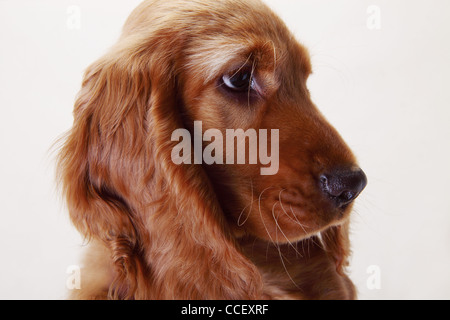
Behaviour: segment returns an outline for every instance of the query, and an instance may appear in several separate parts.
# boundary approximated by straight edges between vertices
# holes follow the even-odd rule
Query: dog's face
[[[204,165],[235,234],[239,236],[245,233],[278,243],[300,240],[331,226],[341,223],[348,217],[352,202],[366,185],[366,176],[356,165],[354,156],[334,128],[330,126],[312,102],[306,83],[311,71],[311,64],[307,50],[297,42],[279,19],[258,2],[249,1],[245,6],[240,2],[227,1],[227,10],[214,9],[220,14],[206,17],[207,21],[198,21],[198,25],[209,27],[191,38],[187,51],[184,71],[181,75],[183,109],[185,126],[192,130],[194,121],[202,121],[203,130],[219,129],[225,138],[227,129],[254,129],[257,133],[261,129],[267,129],[270,155],[271,144],[276,142],[279,153],[278,171],[272,175],[262,175],[260,168],[265,166],[258,160],[258,164],[249,164],[248,149],[246,156],[246,164],[224,164]],[[271,141],[271,130],[279,130],[279,141]],[[227,151],[225,140],[222,155],[225,160]]]
[[[278,244],[301,240],[323,231],[322,245],[315,245],[315,260],[306,270],[335,263],[337,272],[343,276],[349,253],[348,218],[351,204],[366,185],[366,176],[355,164],[354,156],[335,130],[329,125],[312,102],[306,84],[311,68],[308,53],[292,36],[280,19],[258,0],[145,0],[130,16],[116,45],[87,69],[74,109],[74,125],[66,137],[58,159],[59,176],[73,223],[86,238],[100,241],[110,252],[111,261],[117,272],[109,289],[109,296],[136,298],[200,298],[254,299],[263,297],[264,285],[258,255],[250,257],[245,243],[254,243],[256,251],[268,241]],[[281,266],[273,259],[267,263],[268,272]],[[338,287],[338,294],[351,289]],[[329,280],[318,288],[329,288]]]

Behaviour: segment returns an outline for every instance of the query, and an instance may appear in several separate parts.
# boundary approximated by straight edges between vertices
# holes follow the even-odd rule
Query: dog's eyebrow
[[[224,67],[232,62],[232,61],[240,58],[245,59],[248,57],[248,51],[251,45],[245,44],[241,44],[231,43],[229,39],[222,41],[215,39],[212,41],[207,41],[203,42],[200,51],[198,47],[189,52],[188,51],[189,60],[184,67],[188,70],[192,70],[201,74],[205,84],[213,80],[222,71]],[[243,55],[247,52],[246,56]]]

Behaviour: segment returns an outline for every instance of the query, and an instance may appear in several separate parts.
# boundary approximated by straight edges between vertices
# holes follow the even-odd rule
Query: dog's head
[[[221,131],[223,139],[223,148],[217,147],[215,156],[223,160],[220,164],[204,165],[223,207],[236,234],[248,233],[277,243],[300,240],[331,226],[343,223],[349,215],[352,202],[366,186],[366,177],[359,168],[351,151],[336,131],[325,119],[311,100],[306,83],[312,69],[308,51],[295,40],[282,21],[258,1],[216,1],[213,7],[204,7],[203,15],[196,14],[195,20],[189,23],[184,32],[195,35],[187,38],[179,80],[184,124],[194,134],[193,121],[202,121],[202,133],[212,129]],[[242,129],[245,134],[233,136],[226,129]],[[264,156],[275,152],[279,154],[264,165]],[[204,148],[218,141],[216,136],[204,142]],[[227,161],[231,151],[236,151],[234,165]],[[238,162],[238,152],[245,152],[245,161]],[[267,145],[263,143],[267,135]]]
[[[297,42],[281,20],[267,7],[258,0],[154,0],[143,2],[129,17],[119,41],[111,50],[88,69],[74,111],[75,120],[60,157],[61,177],[72,220],[84,235],[98,238],[107,244],[115,254],[119,268],[136,265],[127,260],[143,250],[162,266],[154,276],[177,278],[181,268],[187,272],[189,245],[203,251],[206,270],[221,277],[228,272],[242,276],[242,290],[247,292],[249,283],[256,283],[255,268],[230,244],[230,235],[236,239],[248,235],[277,243],[297,241],[325,230],[327,247],[341,265],[348,253],[346,223],[353,201],[366,185],[366,177],[356,164],[354,156],[337,132],[323,117],[311,100],[306,83],[312,69],[307,50]],[[190,133],[189,143],[199,161],[174,163],[172,157],[179,144],[172,134],[181,128]],[[208,256],[217,263],[222,255],[227,262],[211,271]],[[239,286],[235,282],[229,292],[236,292]],[[200,137],[197,132],[196,122],[201,123]],[[217,161],[204,161],[205,154]],[[207,282],[205,275],[195,281]],[[162,251],[158,243],[171,249]],[[183,262],[177,270],[175,261]],[[185,160],[194,160],[182,153]],[[179,292],[180,283],[172,292]],[[134,272],[126,270],[127,277]]]

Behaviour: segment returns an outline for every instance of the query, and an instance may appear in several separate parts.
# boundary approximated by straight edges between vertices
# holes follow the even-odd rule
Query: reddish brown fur
[[[262,298],[347,299],[355,298],[355,289],[345,273],[349,252],[348,225],[349,207],[343,212],[331,207],[320,194],[315,177],[325,168],[356,163],[352,153],[311,102],[305,83],[312,70],[307,52],[292,36],[278,17],[257,0],[155,0],[143,2],[131,15],[117,44],[87,70],[74,111],[74,124],[66,139],[59,158],[59,174],[72,221],[81,233],[94,242],[82,274],[82,290],[73,292],[72,298],[89,299],[256,299]],[[176,165],[171,162],[171,150],[178,143],[170,141],[172,132],[179,128],[192,128],[193,120],[203,120],[203,129],[216,128],[224,132],[228,128],[280,129],[280,170],[275,176],[260,176],[258,165]],[[255,67],[255,74],[262,87],[262,98],[247,105],[226,97],[217,85],[217,79],[248,61]]]

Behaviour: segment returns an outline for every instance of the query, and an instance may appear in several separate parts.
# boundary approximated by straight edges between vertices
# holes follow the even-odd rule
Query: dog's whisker
[[[247,66],[249,61],[251,58],[253,54],[254,53],[250,53],[250,54],[247,58],[245,62],[236,70],[235,71],[230,77],[231,78],[232,78],[238,74],[243,68]],[[215,86],[216,89],[224,85],[224,84],[222,81],[220,84]],[[252,71],[253,73],[253,70]]]
[[[295,223],[299,223],[298,219],[296,218],[294,212],[293,214],[292,209],[291,207],[291,212],[292,212],[295,219],[295,220],[288,214],[284,208],[281,198],[281,195],[284,190],[285,192],[285,189],[282,189],[279,194],[279,199],[280,205],[282,210],[289,219]]]
[[[237,225],[240,227],[242,227],[247,221],[249,217],[253,200],[251,203],[243,208],[237,220]],[[250,209],[245,219],[241,222],[241,219],[244,214],[244,213],[249,206],[250,208]]]
[[[306,236],[308,233],[305,228],[305,227],[298,219],[293,211],[291,204],[290,206],[290,210],[294,218],[296,223],[301,227],[305,234]]]
[[[269,187],[265,189],[260,193],[260,194],[258,198],[258,208],[261,221],[262,222],[266,232],[269,237],[269,238],[274,245],[276,245],[276,244],[273,239],[264,221],[264,219],[262,215],[261,206],[261,201],[263,193],[269,189],[275,187]]]
[[[288,271],[286,266],[284,260],[281,250],[278,245],[273,239],[266,225],[262,216],[261,205],[261,198],[264,192],[271,188],[275,188],[273,187],[268,187],[261,192],[259,196],[258,203],[259,201],[259,212],[261,220],[268,235],[272,243],[277,250],[283,267],[287,275],[296,288],[300,289],[293,279]],[[269,247],[267,247],[266,256],[266,261],[268,257],[268,249]],[[276,232],[276,236],[277,238],[277,234]],[[269,246],[269,242],[268,245]]]
[[[305,229],[304,225],[299,221],[297,217],[293,211],[291,204],[290,206],[290,210],[292,214],[293,218],[288,214],[284,208],[284,207],[281,200],[281,195],[284,190],[285,192],[285,189],[282,189],[279,194],[279,199],[280,205],[283,211],[288,218],[292,221],[297,224],[301,227],[305,234],[308,234],[306,230]]]
[[[277,243],[273,243],[278,252],[282,266],[286,273],[286,274],[290,280],[297,289],[301,289],[300,288],[294,280],[290,274],[285,263],[286,257],[284,257],[278,244],[278,229],[281,232],[288,242],[291,247],[298,253],[298,252],[286,236],[279,225],[277,220],[274,214],[274,209],[276,204],[276,202],[272,208],[272,215],[276,223],[277,227],[275,230],[275,236]]]
[[[253,187],[253,183],[252,179],[250,179],[251,193],[251,199],[250,204],[243,208],[238,218],[237,223],[238,226],[241,227],[246,223],[249,218],[252,211],[254,201]],[[240,223],[240,221],[244,213],[244,212],[249,206],[250,208],[248,211],[247,217],[246,217],[242,223]]]
[[[271,44],[273,49],[274,62],[274,66],[272,67],[274,67],[273,72],[275,72],[277,63],[277,56],[276,47],[273,40],[268,40],[264,45],[264,46],[268,44]]]
[[[296,249],[292,243],[285,234],[282,229],[278,222],[278,220],[275,216],[274,212],[275,206],[280,202],[277,202],[273,205],[272,210],[272,215],[276,224],[277,228],[276,230],[278,230],[279,229],[283,236],[286,240],[288,242],[289,246],[293,248],[295,252],[301,255]]]
[[[252,66],[252,68],[250,78],[250,83],[254,82],[253,81],[255,68],[255,61],[253,61]],[[249,86],[248,91],[248,102],[247,100],[248,104],[248,107],[250,107],[250,98],[251,90],[252,90],[251,86]]]

